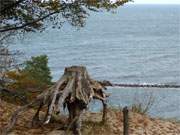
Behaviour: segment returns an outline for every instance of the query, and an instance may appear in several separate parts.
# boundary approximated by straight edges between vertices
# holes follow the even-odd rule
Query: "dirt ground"
[[[123,116],[122,111],[121,111],[117,109],[108,109],[108,118],[106,124],[102,124],[101,121],[102,113],[98,112],[100,113],[85,112],[83,117],[82,134],[83,135],[119,135],[123,134]],[[130,112],[129,115],[129,134],[132,135],[180,135],[180,123],[172,122],[166,120],[162,120],[155,118],[151,118],[145,115],[138,114],[136,113]],[[68,124],[67,123],[67,116],[62,116],[57,120],[47,125],[40,125],[36,127],[31,128],[31,119],[35,112],[32,108],[30,110],[20,115],[20,117],[15,127],[11,133],[8,134],[11,135],[67,135],[71,135],[71,131],[66,129],[66,130],[63,129],[64,125]],[[2,131],[5,126],[6,126],[11,115],[19,106],[14,105],[1,100],[0,101],[0,131]]]

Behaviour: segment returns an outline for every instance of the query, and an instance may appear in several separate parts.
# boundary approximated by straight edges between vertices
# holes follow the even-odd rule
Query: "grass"
[[[110,110],[116,112],[120,112],[124,109],[119,105],[120,106],[111,105],[113,104],[108,104],[108,110]],[[101,111],[102,111],[102,110],[101,109]]]
[[[84,121],[82,125],[82,131],[83,135],[89,135],[100,134],[104,134],[106,132],[107,135],[107,131],[110,131],[110,127],[106,124],[102,122],[98,122],[88,121]],[[109,133],[110,135],[110,132]]]
[[[148,95],[141,95],[144,100],[144,103],[143,101],[139,101],[137,94],[134,99],[134,103],[131,107],[131,111],[134,112],[144,115],[145,114],[147,114],[153,105],[155,101],[155,99],[153,95],[153,93],[148,93]]]
[[[178,119],[174,117],[175,118],[159,118],[159,119],[164,121],[176,123],[180,124],[180,119]]]

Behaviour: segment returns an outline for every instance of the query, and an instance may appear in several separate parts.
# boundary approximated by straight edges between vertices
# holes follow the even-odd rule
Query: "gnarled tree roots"
[[[108,95],[104,93],[105,86],[101,83],[95,80],[91,79],[85,67],[81,66],[71,66],[73,67],[69,67],[65,68],[64,75],[63,73],[62,77],[56,82],[57,83],[47,90],[46,90],[36,98],[36,100],[23,107],[19,109],[12,115],[11,120],[5,129],[3,133],[6,134],[11,130],[16,122],[16,120],[19,114],[20,113],[27,110],[27,109],[33,105],[34,106],[38,106],[37,112],[36,113],[33,118],[32,123],[34,125],[38,124],[39,118],[39,113],[43,106],[48,106],[47,108],[46,114],[44,118],[44,124],[50,123],[49,122],[53,113],[56,112],[54,113],[60,112],[62,107],[67,106],[67,108],[69,112],[69,125],[72,125],[73,133],[79,135],[80,135],[81,123],[81,117],[83,110],[87,109],[87,107],[89,103],[92,99],[97,99],[101,101],[103,105],[103,114],[102,121],[105,122],[106,118],[107,108],[106,99]]]

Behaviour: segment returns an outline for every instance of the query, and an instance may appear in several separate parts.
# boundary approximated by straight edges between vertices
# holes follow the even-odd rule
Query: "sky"
[[[180,0],[134,0],[134,4],[180,4]]]

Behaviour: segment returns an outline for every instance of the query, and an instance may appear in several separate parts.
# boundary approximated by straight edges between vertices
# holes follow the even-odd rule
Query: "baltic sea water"
[[[65,67],[73,65],[85,65],[87,68],[91,76],[99,80],[108,80],[119,83],[147,83],[170,84],[180,84],[180,5],[125,5],[117,10],[113,13],[102,12],[96,13],[91,13],[84,28],[76,29],[67,24],[64,25],[60,30],[48,28],[48,29],[41,33],[30,33],[25,35],[24,39],[16,40],[11,49],[17,49],[25,53],[24,60],[28,59],[30,56],[34,56],[42,54],[47,54],[49,58],[49,65],[52,71],[53,81],[57,80],[62,74]],[[150,95],[153,95],[154,99],[154,103],[149,112],[150,116],[167,117],[176,117],[180,119],[180,89],[135,88],[108,88],[107,92],[112,94],[109,99],[109,104],[116,106],[129,106],[135,103],[142,102],[146,104]],[[96,111],[102,107],[97,103],[93,103],[91,109]]]

